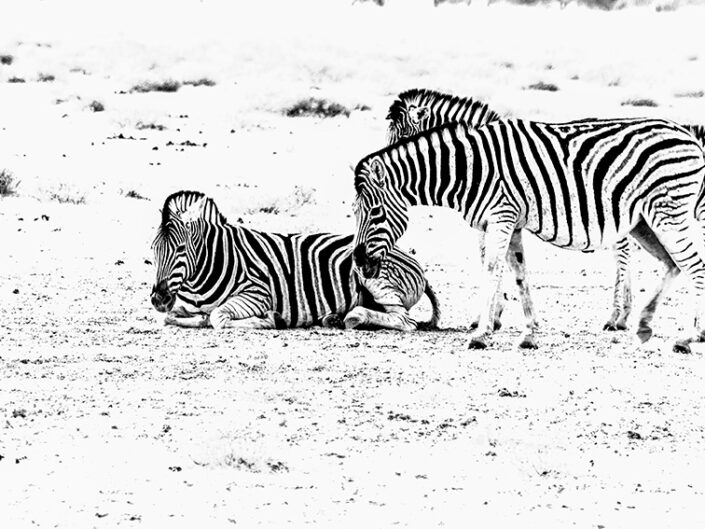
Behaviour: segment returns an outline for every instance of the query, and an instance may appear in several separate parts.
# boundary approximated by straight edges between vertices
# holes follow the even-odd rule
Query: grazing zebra
[[[168,196],[162,210],[162,219],[153,246],[157,274],[151,297],[152,304],[159,312],[169,312],[164,323],[187,327],[232,327],[263,328],[302,327],[318,324],[326,326],[354,328],[364,326],[407,330],[436,328],[440,313],[437,300],[418,263],[402,251],[391,251],[381,265],[382,271],[377,279],[361,278],[353,269],[352,236],[327,234],[285,235],[261,232],[229,224],[212,199],[198,192],[182,191]],[[409,316],[408,311],[426,293],[434,309],[431,321],[416,324]]]
[[[695,215],[702,203],[705,156],[702,146],[688,130],[673,122],[655,119],[625,119],[617,120],[587,120],[555,124],[519,120],[497,121],[474,129],[466,124],[451,124],[435,128],[362,158],[355,170],[355,210],[357,221],[354,258],[364,277],[375,277],[380,262],[407,228],[409,205],[441,205],[460,211],[471,226],[486,230],[486,252],[481,290],[482,310],[478,327],[471,336],[470,347],[485,348],[492,333],[492,320],[502,267],[513,233],[525,228],[555,246],[587,252],[611,244],[631,234],[643,247],[667,266],[667,272],[659,288],[641,313],[637,334],[644,342],[653,334],[650,325],[657,304],[673,278],[682,270],[692,279],[698,299],[695,333],[677,341],[674,350],[690,351],[689,342],[703,340],[703,295],[705,291],[705,244],[702,227]],[[528,319],[520,346],[534,345],[534,323]]]
[[[392,144],[432,128],[451,123],[462,123],[475,127],[501,119],[500,114],[493,110],[484,102],[468,97],[461,97],[426,89],[412,89],[400,93],[388,109],[388,142]],[[616,266],[612,313],[602,328],[610,331],[625,330],[632,307],[631,277],[629,271],[629,262],[631,247],[628,237],[624,237],[616,242],[613,248],[613,256]],[[526,278],[526,265],[521,233],[519,230],[513,234],[507,256],[508,263],[515,274],[522,305],[525,313],[529,313],[535,327],[539,324],[536,320],[528,282]],[[682,125],[687,129],[705,146],[705,127],[697,125]],[[505,295],[498,297],[493,325],[495,329],[500,328]],[[485,251],[484,231],[480,230],[479,242],[481,259],[484,264]],[[480,317],[476,317],[470,327],[476,327]]]

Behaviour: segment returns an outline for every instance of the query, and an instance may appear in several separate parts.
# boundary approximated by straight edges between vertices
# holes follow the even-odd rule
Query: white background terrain
[[[198,189],[213,197],[230,221],[263,230],[353,232],[351,165],[386,142],[386,110],[399,91],[420,86],[477,97],[508,116],[554,121],[591,117],[658,116],[689,123],[705,123],[705,7],[686,7],[658,12],[652,6],[608,12],[583,8],[445,5],[397,0],[382,8],[339,1],[180,2],[83,2],[63,0],[5,3],[0,18],[0,72],[0,167],[18,183],[14,194],[0,198],[0,513],[2,527],[497,527],[705,527],[705,347],[695,345],[693,355],[674,355],[671,342],[692,325],[692,305],[683,279],[656,315],[653,340],[636,346],[632,331],[608,334],[601,329],[611,310],[613,268],[609,251],[587,254],[557,250],[526,235],[527,261],[540,321],[539,350],[519,351],[514,346],[523,320],[512,281],[504,325],[486,351],[467,351],[468,326],[477,307],[479,260],[475,234],[454,211],[418,207],[400,246],[415,251],[442,303],[441,332],[416,333],[310,330],[220,332],[165,327],[148,300],[154,276],[151,247],[164,197],[179,189]],[[632,263],[636,315],[661,274],[657,262],[640,250]],[[288,117],[287,108],[311,97],[342,105],[346,112],[339,116]],[[180,83],[175,92],[132,90],[165,81]],[[413,312],[420,319],[429,312],[425,302]]]

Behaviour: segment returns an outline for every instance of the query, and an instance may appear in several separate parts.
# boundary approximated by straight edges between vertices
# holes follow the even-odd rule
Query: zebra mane
[[[178,191],[168,196],[165,200],[164,205],[161,211],[162,217],[159,231],[166,232],[170,221],[175,217],[180,218],[193,204],[202,199],[206,201],[202,216],[203,218],[225,224],[227,220],[219,211],[214,201],[201,192],[195,191]]]
[[[705,147],[705,125],[684,125],[684,129],[685,128]]]
[[[439,102],[446,101],[453,105],[460,105],[464,108],[473,108],[477,110],[482,109],[486,110],[489,121],[501,118],[501,115],[490,109],[488,105],[482,101],[468,97],[462,97],[444,93],[429,89],[415,89],[407,90],[398,94],[397,99],[390,105],[386,119],[394,121],[399,121],[406,113],[411,105],[417,106],[426,105]]]

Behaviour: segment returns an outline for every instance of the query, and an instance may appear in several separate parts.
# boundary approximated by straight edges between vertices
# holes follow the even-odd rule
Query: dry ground
[[[659,14],[647,9],[608,13],[579,10],[447,7],[436,10],[326,7],[320,1],[260,7],[262,12],[232,11],[217,3],[120,3],[97,12],[87,2],[28,3],[0,19],[0,53],[13,56],[12,64],[0,65],[0,166],[21,181],[16,196],[0,198],[0,513],[4,527],[251,527],[363,527],[705,527],[705,429],[703,348],[688,356],[672,354],[669,344],[691,321],[684,284],[659,311],[655,338],[644,346],[633,346],[631,333],[606,334],[600,330],[609,312],[612,271],[608,252],[566,253],[529,239],[527,253],[541,326],[539,351],[516,351],[520,310],[514,300],[491,349],[480,352],[466,350],[467,328],[478,288],[475,236],[451,211],[418,209],[402,246],[415,249],[442,301],[446,331],[410,334],[312,330],[222,333],[164,328],[148,302],[153,273],[150,246],[164,197],[173,190],[194,187],[214,196],[229,219],[262,229],[352,231],[350,164],[384,142],[384,115],[393,93],[416,85],[481,96],[504,112],[549,120],[591,116],[654,115],[705,123],[705,49],[698,24],[705,18],[701,8]],[[312,96],[338,102],[352,111],[348,118],[288,118],[281,113],[295,101]],[[657,277],[656,263],[640,251],[634,262],[637,307]],[[146,81],[193,81],[211,78],[216,86],[183,86],[176,92],[129,93],[132,87]],[[556,84],[558,91],[525,89],[538,81]],[[621,106],[629,99],[651,99],[656,106]],[[100,101],[105,110],[92,112],[91,101]]]

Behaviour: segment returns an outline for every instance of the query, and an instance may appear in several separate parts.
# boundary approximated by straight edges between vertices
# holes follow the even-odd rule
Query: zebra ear
[[[182,221],[186,223],[190,223],[204,217],[204,213],[206,204],[206,198],[202,197],[187,206],[185,210],[182,212],[181,217]]]
[[[379,186],[384,186],[386,179],[386,171],[382,162],[378,159],[374,159],[371,164],[370,169],[370,175],[373,182]]]

